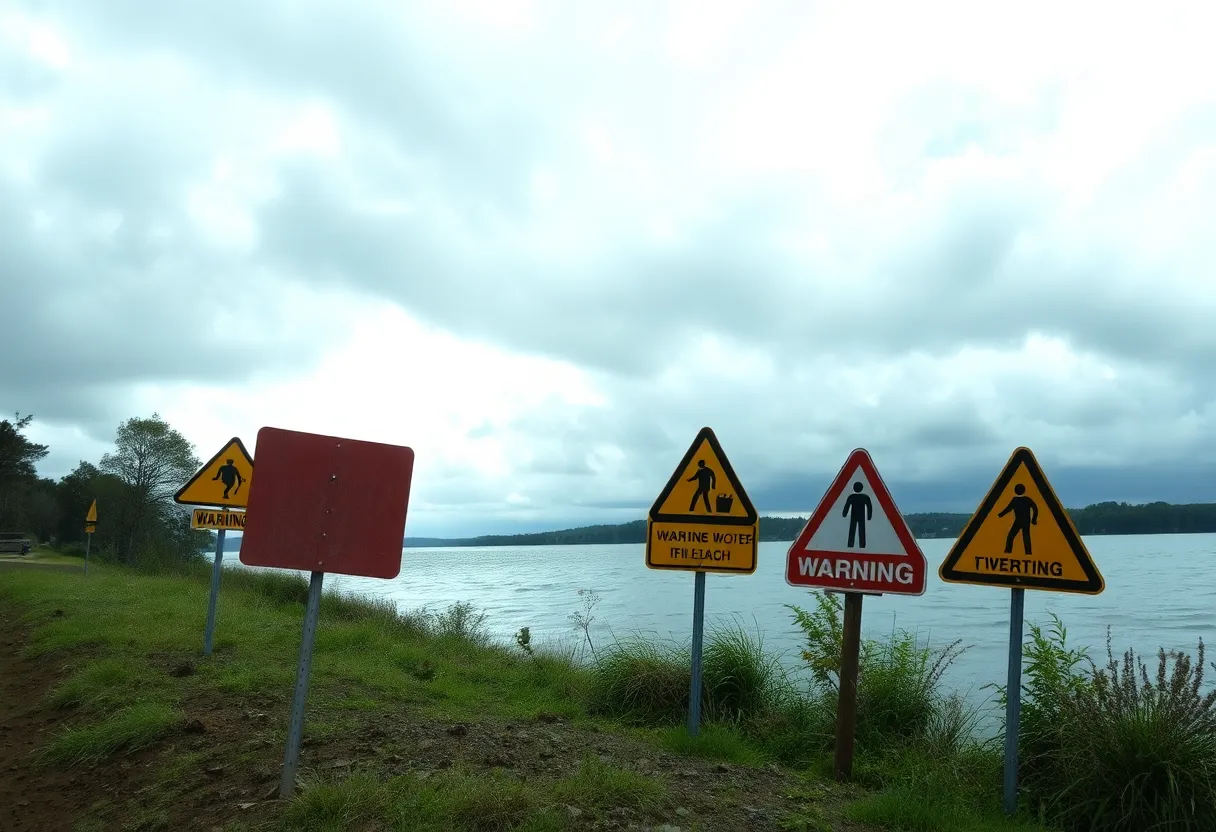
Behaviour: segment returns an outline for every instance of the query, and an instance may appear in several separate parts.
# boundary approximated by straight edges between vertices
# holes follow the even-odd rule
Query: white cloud
[[[751,3],[579,6],[550,2],[396,4],[366,0],[351,7],[228,4],[202,11],[173,5],[25,3],[0,13],[0,284],[5,305],[23,309],[16,343],[40,346],[0,354],[0,406],[35,413],[52,475],[98,453],[121,417],[158,411],[184,430],[203,454],[236,433],[250,442],[262,424],[411,444],[419,455],[412,517],[447,524],[632,518],[654,495],[698,427],[713,425],[744,480],[776,501],[787,483],[828,478],[853,446],[870,447],[886,478],[940,484],[1027,443],[1054,466],[1209,465],[1216,411],[1213,251],[1216,177],[1216,77],[1206,69],[1209,4],[1166,2],[1148,14],[1094,4],[855,4]]]

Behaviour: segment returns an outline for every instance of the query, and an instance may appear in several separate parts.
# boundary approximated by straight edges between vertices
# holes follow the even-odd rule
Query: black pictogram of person
[[[872,518],[873,509],[870,497],[862,493],[863,487],[862,482],[854,482],[853,487],[853,492],[846,500],[841,516],[850,516],[848,539],[848,548],[854,548],[855,538],[861,549],[866,547],[865,523]]]
[[[707,512],[712,513],[709,498],[710,491],[716,486],[716,476],[713,469],[707,467],[704,460],[698,460],[697,468],[692,477],[688,478],[687,482],[697,481],[697,488],[690,502],[689,512],[695,510],[698,499],[702,499]]]
[[[244,480],[235,465],[233,459],[227,459],[226,464],[220,467],[211,481],[222,480],[224,486],[223,499],[229,498],[229,493],[235,484],[238,493],[241,484],[243,484]],[[234,497],[236,492],[232,492]]]
[[[1019,483],[1014,489],[1016,496],[1012,498],[1009,503],[997,516],[1002,517],[1011,512],[1014,516],[1013,524],[1007,536],[1004,552],[1011,555],[1015,537],[1021,532],[1024,551],[1024,555],[1032,555],[1032,549],[1030,527],[1037,524],[1038,514],[1038,507],[1033,499],[1025,495],[1026,487]]]

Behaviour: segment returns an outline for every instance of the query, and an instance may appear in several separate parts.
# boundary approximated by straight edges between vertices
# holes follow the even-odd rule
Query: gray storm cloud
[[[1082,194],[1052,175],[1051,150],[1076,103],[1063,78],[1015,101],[977,83],[931,76],[893,95],[866,140],[884,187],[843,196],[829,157],[768,171],[721,162],[719,139],[742,126],[730,95],[773,55],[795,49],[804,14],[753,21],[728,51],[732,60],[692,67],[665,56],[660,27],[639,16],[613,50],[603,44],[617,17],[577,16],[557,5],[523,34],[499,35],[443,11],[367,1],[339,10],[276,3],[189,5],[19,3],[18,17],[57,31],[73,59],[57,66],[31,47],[0,51],[0,285],[19,348],[0,350],[0,405],[99,435],[127,413],[137,385],[238,384],[257,376],[304,372],[357,326],[342,298],[397,305],[437,328],[513,351],[547,356],[585,368],[609,403],[544,409],[488,428],[516,449],[511,487],[458,470],[435,471],[434,505],[499,505],[513,491],[535,506],[644,504],[701,424],[714,424],[736,464],[776,501],[790,482],[831,475],[850,448],[866,444],[907,481],[945,490],[975,460],[999,465],[1014,444],[1034,440],[1041,458],[1071,465],[1132,466],[1150,459],[1208,463],[1213,440],[1216,282],[1211,273],[1216,167],[1203,150],[1216,142],[1216,120],[1198,97]],[[811,117],[830,132],[837,114],[784,103],[790,118]]]

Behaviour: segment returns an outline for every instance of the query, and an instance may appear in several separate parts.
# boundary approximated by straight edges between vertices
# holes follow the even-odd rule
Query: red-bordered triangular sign
[[[851,453],[787,553],[787,584],[857,592],[921,595],[925,591],[927,566],[926,560],[866,450],[858,448]]]

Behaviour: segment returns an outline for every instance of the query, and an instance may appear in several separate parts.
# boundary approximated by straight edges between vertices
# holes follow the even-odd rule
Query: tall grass
[[[624,637],[603,650],[592,670],[594,681],[590,708],[593,713],[614,717],[634,724],[655,725],[677,722],[687,712],[691,679],[690,657],[686,650],[675,644],[638,637]]]
[[[727,722],[743,722],[774,706],[782,676],[782,668],[777,655],[765,650],[762,633],[757,629],[754,636],[737,623],[715,624],[706,637],[702,659],[703,703],[706,714],[710,719]]]
[[[691,682],[691,654],[689,646],[634,636],[622,638],[600,650],[592,670],[595,680],[593,711],[641,724],[658,725],[681,721],[687,715]],[[753,635],[736,623],[714,625],[706,635],[702,653],[701,712],[707,721],[741,724],[771,708],[778,696],[782,672],[778,657],[765,650],[760,634]]]

